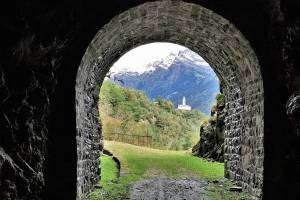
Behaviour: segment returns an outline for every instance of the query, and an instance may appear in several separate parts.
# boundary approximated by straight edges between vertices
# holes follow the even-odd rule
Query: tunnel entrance
[[[87,193],[98,183],[99,171],[99,154],[103,147],[98,109],[98,97],[101,85],[110,67],[119,57],[131,49],[146,43],[157,42],[169,42],[185,46],[200,55],[211,65],[221,81],[223,91],[225,95],[225,135],[224,152],[225,176],[240,182],[243,187],[247,189],[254,199],[262,199],[264,148],[263,144],[264,128],[264,107],[263,84],[260,72],[260,67],[255,54],[248,42],[240,32],[227,20],[213,12],[198,5],[177,1],[160,1],[146,3],[128,10],[115,17],[98,32],[88,47],[79,66],[76,83],[76,96],[77,150],[78,159],[77,170],[77,200]]]
[[[100,158],[101,166],[101,188],[94,190],[87,198],[110,199],[203,199],[207,196],[216,199],[221,199],[222,191],[231,189],[227,187],[229,183],[224,177],[223,151],[224,135],[224,125],[222,111],[224,104],[220,89],[219,79],[207,62],[199,55],[183,46],[170,43],[161,42],[142,45],[129,51],[116,61],[110,69],[101,87],[99,98],[99,112],[101,121],[104,150]],[[228,192],[228,199],[234,199],[244,194]],[[214,183],[220,182],[226,185],[226,190]],[[214,190],[219,192],[207,192],[206,188],[215,188],[207,191]],[[120,163],[121,167],[117,168],[116,163]],[[115,164],[112,159],[119,159]]]
[[[206,61],[199,55],[187,48],[183,46],[171,43],[160,42],[142,45],[129,51],[114,63],[107,75],[102,85],[99,97],[99,110],[102,126],[102,135],[105,140],[109,140],[123,142],[146,147],[169,150],[187,150],[192,148],[195,144],[199,142],[199,135],[200,127],[203,122],[208,125],[211,120],[216,121],[211,116],[212,106],[215,114],[216,110],[217,96],[221,98],[220,89],[220,83],[218,77]]]

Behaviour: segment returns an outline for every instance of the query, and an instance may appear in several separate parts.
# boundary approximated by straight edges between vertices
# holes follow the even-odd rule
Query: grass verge
[[[117,167],[111,157],[102,155],[101,160],[102,171],[100,184],[103,188],[97,189],[88,196],[88,200],[117,200],[126,199],[130,185],[138,180],[147,179],[155,177],[180,178],[196,178],[212,182],[209,185],[207,194],[211,200],[232,199],[247,199],[246,197],[238,198],[241,194],[228,191],[230,186],[229,181],[218,183],[224,176],[224,167],[223,163],[213,162],[207,161],[203,159],[195,157],[184,151],[178,151],[160,150],[136,146],[124,143],[109,141],[105,141],[105,148],[114,154],[121,162],[121,171],[127,175],[117,178]]]

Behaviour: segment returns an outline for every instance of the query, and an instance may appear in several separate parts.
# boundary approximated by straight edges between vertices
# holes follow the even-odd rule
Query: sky
[[[187,49],[186,47],[171,43],[157,42],[156,43],[152,43],[140,46],[135,48],[131,50],[125,54],[116,62],[115,62],[110,71],[112,72],[116,72],[123,71],[123,69],[128,69],[125,71],[138,72],[144,72],[147,64],[160,60],[165,57],[172,53],[177,54],[179,51]]]

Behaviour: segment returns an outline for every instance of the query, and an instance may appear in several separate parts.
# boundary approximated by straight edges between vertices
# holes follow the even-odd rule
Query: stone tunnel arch
[[[227,20],[212,11],[198,5],[181,1],[158,1],[146,3],[130,9],[115,17],[98,32],[89,45],[83,57],[77,73],[76,86],[76,101],[77,153],[78,157],[77,166],[77,199],[79,199],[92,189],[98,181],[99,171],[99,154],[102,148],[101,124],[99,123],[98,104],[98,97],[101,85],[107,72],[117,59],[131,49],[141,45],[153,42],[169,42],[185,46],[200,55],[208,62],[218,75],[222,83],[222,89],[225,94],[225,176],[239,181],[242,186],[246,188],[255,199],[262,199],[264,148],[263,144],[264,128],[264,104],[263,83],[259,63],[256,56],[249,43],[241,33]]]

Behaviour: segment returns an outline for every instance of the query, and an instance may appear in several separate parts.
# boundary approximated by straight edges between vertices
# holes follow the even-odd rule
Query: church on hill
[[[187,98],[183,97],[182,104],[179,104],[178,107],[179,110],[191,110],[191,106],[187,105],[186,103],[186,99]]]

